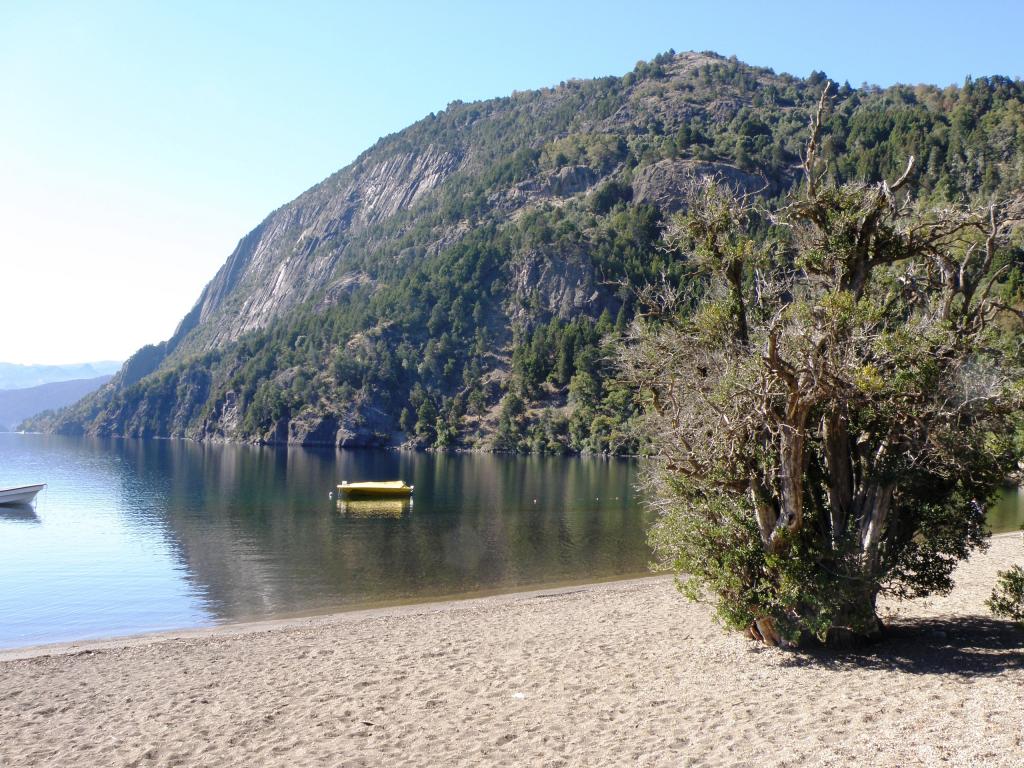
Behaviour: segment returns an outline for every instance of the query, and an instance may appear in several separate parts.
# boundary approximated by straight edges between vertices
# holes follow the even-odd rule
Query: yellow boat
[[[395,481],[363,482],[351,482],[343,481],[337,488],[339,494],[351,497],[379,498],[384,497],[409,497],[413,492],[414,486],[408,485],[402,480]]]

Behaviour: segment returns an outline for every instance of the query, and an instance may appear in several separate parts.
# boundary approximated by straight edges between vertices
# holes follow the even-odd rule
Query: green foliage
[[[1024,569],[1019,566],[1014,566],[1009,569],[998,574],[998,583],[991,596],[985,603],[994,615],[1024,624]]]
[[[628,204],[632,199],[633,194],[632,187],[620,181],[611,181],[597,187],[587,198],[587,202],[591,210],[595,213],[601,215],[607,214],[618,204]]]
[[[563,139],[559,139],[545,146],[540,155],[540,166],[547,169],[556,169],[569,165],[585,165],[601,173],[607,172],[626,156],[627,146],[623,137],[610,134],[573,134]]]
[[[414,428],[414,424],[410,410],[406,407],[404,407],[401,412],[399,419],[399,428],[404,432],[409,432]]]
[[[706,496],[680,479],[674,491],[678,498],[690,500],[686,509],[679,508],[663,516],[650,532],[650,544],[662,556],[662,566],[679,574],[679,585],[684,594],[694,600],[703,600],[706,595],[715,595],[716,614],[724,626],[736,630],[746,630],[758,619],[768,616],[777,617],[776,627],[781,637],[791,644],[797,644],[805,633],[824,638],[834,626],[865,625],[875,617],[863,597],[864,584],[858,580],[838,578],[827,570],[816,566],[826,554],[812,526],[804,529],[791,542],[787,556],[766,553],[755,520],[741,499],[726,495]],[[859,609],[864,615],[853,615]]]
[[[437,433],[438,414],[431,397],[424,397],[417,411],[417,420],[415,426],[415,431],[418,436],[431,441],[436,437]]]
[[[525,413],[525,405],[521,397],[515,391],[511,391],[502,399],[497,431],[495,437],[494,446],[497,450],[513,452],[519,451],[522,447],[522,424]]]
[[[649,488],[661,515],[650,536],[663,567],[688,574],[682,588],[693,597],[712,595],[722,621],[769,643],[795,643],[809,636],[824,642],[877,633],[876,596],[918,597],[951,590],[954,566],[986,541],[985,512],[1015,462],[1012,435],[1024,402],[1024,370],[1013,355],[1005,355],[1006,329],[993,323],[1001,308],[986,289],[1004,271],[996,266],[1015,242],[1015,202],[981,209],[930,209],[895,193],[902,185],[818,184],[822,159],[810,153],[807,184],[769,216],[785,225],[762,236],[753,207],[711,180],[693,188],[687,210],[671,222],[666,239],[698,272],[683,296],[657,291],[647,320],[620,351],[627,378],[648,393],[649,433],[662,460],[654,465]],[[1011,575],[993,604],[1010,611],[1018,581]],[[957,280],[916,280],[917,274],[957,274]]]

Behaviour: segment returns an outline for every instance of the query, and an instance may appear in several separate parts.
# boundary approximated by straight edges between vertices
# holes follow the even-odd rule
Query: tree
[[[803,166],[806,181],[784,207],[762,211],[715,180],[694,183],[688,211],[670,224],[665,238],[700,274],[684,297],[665,290],[648,289],[649,320],[637,324],[621,354],[626,375],[649,396],[648,432],[662,459],[650,476],[650,493],[660,514],[650,536],[661,563],[689,576],[681,585],[691,597],[713,594],[721,620],[767,644],[792,644],[813,636],[826,643],[853,641],[880,631],[875,605],[881,591],[905,597],[949,590],[954,565],[985,541],[985,507],[1012,466],[1011,417],[1023,402],[1020,372],[999,349],[995,315],[1008,309],[991,292],[1003,270],[992,268],[1023,210],[1020,201],[977,209],[925,209],[907,193],[914,162],[895,183],[826,185],[819,151],[828,87],[815,116]]]
[[[514,390],[510,390],[502,400],[494,443],[495,449],[501,451],[519,451],[519,445],[522,434],[521,423],[525,414],[525,405],[522,399]]]
[[[1008,570],[999,572],[996,586],[991,596],[986,602],[993,614],[1002,617],[1024,624],[1024,569],[1019,566],[1013,566]]]
[[[426,395],[423,399],[417,411],[417,421],[415,427],[415,431],[418,436],[432,442],[436,436],[436,424],[438,415],[436,407],[430,397]]]
[[[407,407],[402,409],[399,420],[399,428],[404,432],[410,432],[414,425],[411,413]]]

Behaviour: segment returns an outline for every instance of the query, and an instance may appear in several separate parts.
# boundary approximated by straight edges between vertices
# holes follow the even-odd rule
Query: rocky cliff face
[[[192,352],[209,350],[238,339],[244,333],[259,329],[296,306],[329,290],[344,289],[346,276],[332,282],[350,238],[410,207],[459,169],[460,156],[428,146],[417,152],[403,152],[379,158],[370,154],[273,213],[243,239],[201,295],[197,303],[172,337],[175,342],[194,341],[186,347]]]
[[[722,180],[735,189],[745,194],[776,193],[780,191],[778,183],[771,183],[765,177],[746,172],[728,164],[684,159],[665,159],[642,168],[634,175],[632,183],[633,201],[652,204],[667,213],[675,213],[684,206],[685,199],[680,192],[691,187],[694,181],[707,177],[714,177]]]
[[[514,327],[526,329],[539,309],[544,315],[565,320],[583,314],[598,316],[605,309],[614,305],[605,287],[601,285],[595,266],[584,248],[561,250],[556,256],[541,249],[525,251],[511,265],[510,295],[508,312]]]
[[[297,306],[343,286],[346,249],[360,237],[372,244],[400,233],[380,231],[401,214],[407,214],[461,171],[478,174],[504,159],[492,157],[474,141],[475,135],[504,131],[504,120],[551,120],[573,100],[575,83],[533,95],[528,104],[517,105],[515,97],[476,105],[456,105],[444,116],[434,116],[413,127],[408,138],[400,134],[382,141],[349,166],[276,211],[243,238],[167,343],[167,355],[180,348],[190,353],[214,349],[264,327]],[[745,104],[740,100],[717,99],[706,105],[687,100],[682,93],[666,93],[641,81],[624,89],[617,112],[605,118],[581,121],[580,132],[612,134],[635,131],[638,123],[658,122],[663,133],[697,116],[728,123]],[[639,171],[633,183],[638,201],[649,201],[671,210],[678,209],[683,180],[694,175],[717,174],[752,191],[765,186],[765,180],[724,162],[712,163],[684,160],[659,162]],[[602,170],[579,164],[537,171],[529,181],[516,185],[510,215],[542,200],[571,198],[589,192],[599,181],[620,171],[620,166]],[[721,64],[720,58],[703,54],[683,54],[666,63],[662,79],[686,78],[702,67]],[[558,287],[556,305],[582,307],[594,292],[577,286],[571,299]],[[449,124],[435,142],[418,145],[415,137],[441,120]],[[436,245],[441,247],[460,229],[459,221],[436,232]],[[557,132],[535,139],[537,145],[560,137]]]

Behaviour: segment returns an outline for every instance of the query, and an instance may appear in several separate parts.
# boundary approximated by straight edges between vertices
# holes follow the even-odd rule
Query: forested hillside
[[[140,350],[104,389],[54,416],[27,426],[60,432],[351,446],[399,444],[505,450],[631,452],[640,448],[627,427],[638,407],[632,392],[618,381],[606,349],[636,313],[635,288],[653,280],[686,281],[686,265],[659,246],[663,225],[682,206],[687,185],[693,178],[717,174],[739,190],[778,200],[794,185],[809,121],[827,78],[822,72],[800,79],[711,54],[665,53],[622,77],[566,82],[552,88],[469,104],[458,102],[377,143],[347,167],[278,210],[245,237],[168,341]],[[996,76],[967,81],[961,86],[837,87],[821,150],[836,181],[894,179],[915,155],[913,186],[927,201],[984,201],[1020,189],[1024,178],[1024,83]],[[1014,266],[998,289],[1018,302],[1022,272]]]

